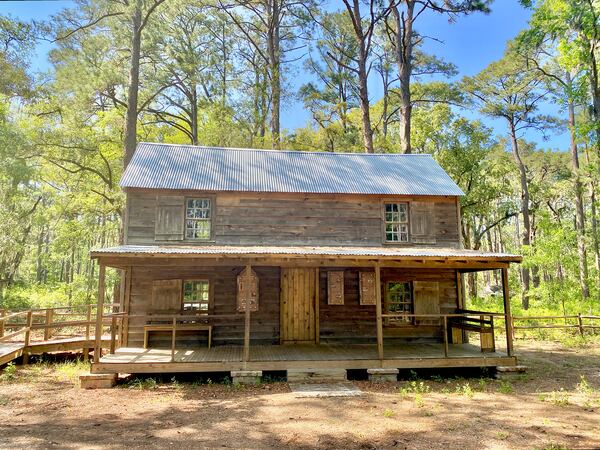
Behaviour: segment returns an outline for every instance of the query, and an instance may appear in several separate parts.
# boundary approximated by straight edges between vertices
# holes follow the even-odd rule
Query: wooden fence
[[[538,316],[513,316],[513,323],[523,323],[523,325],[513,325],[513,333],[519,330],[540,330],[544,329],[569,330],[573,330],[584,336],[587,329],[593,332],[600,329],[600,316],[586,315],[580,313],[575,315]]]

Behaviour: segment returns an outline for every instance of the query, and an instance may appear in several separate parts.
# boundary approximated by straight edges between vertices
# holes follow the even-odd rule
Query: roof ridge
[[[165,143],[147,142],[138,142],[138,146],[142,144],[178,147],[188,147],[200,149],[206,149],[232,151],[247,151],[275,153],[310,154],[308,155],[332,155],[355,156],[403,156],[410,157],[414,156],[425,157],[429,157],[433,158],[433,154],[421,153],[412,153],[408,154],[402,153],[365,153],[343,152],[337,152],[313,151],[286,149],[285,150],[248,148],[236,147],[224,147],[200,145],[185,144]]]

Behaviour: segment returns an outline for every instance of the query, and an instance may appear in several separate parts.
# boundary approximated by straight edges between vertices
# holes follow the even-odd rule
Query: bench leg
[[[208,331],[208,349],[212,348],[211,347],[212,339],[212,328],[209,328]]]
[[[148,341],[148,331],[145,331],[144,336],[144,349],[147,349]]]

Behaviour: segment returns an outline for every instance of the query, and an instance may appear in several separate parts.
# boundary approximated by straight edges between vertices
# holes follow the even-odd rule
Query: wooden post
[[[51,323],[52,325],[53,317],[53,309],[50,308],[46,309],[45,325],[44,332],[44,340],[47,340],[46,341],[50,339],[52,332],[51,334],[52,329],[50,327]]]
[[[320,343],[320,285],[319,287],[320,279],[320,272],[318,267],[315,270],[315,343],[318,344]]]
[[[508,268],[502,268],[502,282],[503,294],[505,317],[506,334],[507,346],[507,356],[513,356],[513,328],[511,311],[510,304],[509,285]]]
[[[120,341],[120,346],[125,348],[128,344],[129,322],[129,308],[130,302],[131,282],[131,278],[132,271],[131,267],[127,267],[125,272],[125,276],[126,282],[125,281],[124,302],[124,308],[123,310],[127,317],[122,317],[121,322],[121,329],[122,337]]]
[[[176,337],[176,333],[177,319],[174,317],[172,320],[172,332],[171,353],[171,362],[175,362],[175,357]]]
[[[99,267],[98,295],[98,299],[96,321],[95,337],[94,356],[94,363],[98,363],[100,359],[100,355],[102,350],[102,343],[101,341],[103,329],[103,311],[105,292],[105,268],[104,264],[100,264]]]
[[[245,369],[248,361],[249,361],[250,345],[250,299],[249,297],[245,299],[244,308],[245,306],[245,318],[244,339],[243,360]],[[247,273],[251,273],[251,267],[249,264],[246,268]]]
[[[114,354],[115,353],[116,345],[115,338],[116,340],[116,332],[117,320],[113,310],[112,314],[111,323],[111,337],[110,350],[110,354]]]
[[[444,357],[447,358],[448,356],[449,349],[448,340],[447,316],[445,314],[443,317],[443,331],[444,337],[443,335],[444,341]]]
[[[28,364],[29,356],[29,352],[28,348],[30,344],[31,330],[33,323],[33,314],[30,309],[27,313],[27,318],[25,336],[23,354],[23,364]]]
[[[383,338],[383,332],[382,309],[381,282],[380,266],[378,263],[375,267],[375,275],[376,297],[376,324],[378,357],[382,366],[383,364],[384,355]]]
[[[584,336],[584,330],[583,323],[581,315],[581,313],[578,313],[577,317],[578,321],[578,325],[581,336]]]
[[[88,304],[87,306],[86,319],[85,340],[83,350],[83,357],[86,362],[89,360],[89,347],[90,333],[90,329],[92,309],[92,305]]]
[[[1,310],[0,311],[0,337],[1,339],[4,335],[5,326],[5,322],[2,318],[5,314],[5,310],[3,309]]]

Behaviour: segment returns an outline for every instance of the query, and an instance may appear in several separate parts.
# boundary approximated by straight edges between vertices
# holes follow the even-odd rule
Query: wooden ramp
[[[93,349],[95,342],[93,335],[88,341],[83,337],[62,338],[29,343],[26,353],[30,355],[40,355],[46,353],[76,351],[82,351],[84,348]],[[0,345],[0,366],[8,363],[24,354],[25,350],[24,342],[2,342]],[[103,336],[101,340],[102,349],[110,347],[111,336]]]
[[[0,366],[1,366],[21,356],[22,356],[24,348],[24,343],[15,343],[9,342],[7,343],[0,343]]]

